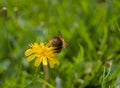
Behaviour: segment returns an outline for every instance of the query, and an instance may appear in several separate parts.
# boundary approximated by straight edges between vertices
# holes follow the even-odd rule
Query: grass
[[[120,7],[119,0],[34,0],[36,1],[31,0],[27,1],[28,0],[11,0],[7,1],[3,0],[0,3],[0,88],[42,88],[42,83],[46,84],[50,88],[55,88],[60,83],[61,88],[120,88],[120,83],[119,81],[120,77],[120,11]],[[69,46],[64,49],[61,53],[59,53],[57,57],[60,63],[59,67],[57,65],[52,69],[49,68],[49,73],[50,77],[48,82],[44,80],[44,74],[43,70],[40,65],[37,71],[34,65],[34,61],[28,63],[24,54],[25,50],[29,47],[28,45],[36,41],[42,41],[47,42],[53,37],[57,35],[59,29],[65,39],[65,40],[69,42]],[[7,8],[7,14],[6,17],[3,11],[3,7]]]

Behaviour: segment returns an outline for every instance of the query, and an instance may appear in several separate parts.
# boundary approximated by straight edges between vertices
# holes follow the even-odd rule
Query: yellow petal
[[[37,68],[40,64],[42,60],[42,58],[37,58],[37,60],[35,61],[35,65]]]
[[[28,62],[32,61],[35,57],[34,53],[33,55],[30,55],[27,59]]]
[[[43,65],[47,65],[47,58],[43,58]]]
[[[38,43],[34,43],[33,46],[33,48],[38,48],[39,47]]]
[[[44,43],[42,41],[40,44],[40,47],[44,47]]]
[[[50,68],[53,68],[54,67],[54,63],[55,64],[59,65],[59,61],[56,59],[52,60],[49,60]]]
[[[32,49],[29,49],[25,51],[25,56],[28,56],[33,53]]]
[[[59,64],[59,62],[56,58],[55,62],[58,66]]]
[[[53,61],[49,61],[50,67],[51,68],[55,67],[54,66],[54,62]]]

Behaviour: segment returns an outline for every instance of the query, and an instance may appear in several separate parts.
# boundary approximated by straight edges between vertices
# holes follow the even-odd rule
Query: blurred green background
[[[48,88],[53,88],[49,86],[49,85],[53,86],[57,88],[120,88],[120,1],[118,0],[33,0],[0,0],[0,88],[41,88],[42,83],[41,79],[44,79],[44,72],[40,69],[35,80],[30,84],[29,83],[32,79],[35,72],[34,61],[30,63],[26,62],[26,58],[24,55],[25,50],[29,48],[28,45],[37,41],[41,41],[48,42],[50,39],[58,34],[59,29],[65,39],[65,40],[69,42],[69,46],[65,48],[62,52],[58,54],[57,58],[59,59],[60,65],[48,70],[50,75]],[[5,14],[5,7],[7,10],[7,14]]]

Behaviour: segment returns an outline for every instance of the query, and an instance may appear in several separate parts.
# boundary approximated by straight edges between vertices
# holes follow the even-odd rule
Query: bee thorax
[[[62,46],[63,42],[62,44],[62,40],[56,37],[54,38],[50,41],[50,44],[55,47],[57,47]]]

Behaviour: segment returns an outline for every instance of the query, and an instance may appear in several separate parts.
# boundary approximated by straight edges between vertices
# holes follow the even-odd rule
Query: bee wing
[[[64,48],[69,45],[67,41],[64,40],[64,38],[61,38],[61,39],[63,43],[62,47]]]
[[[62,35],[62,34],[58,29],[58,36],[59,38],[63,38]]]

